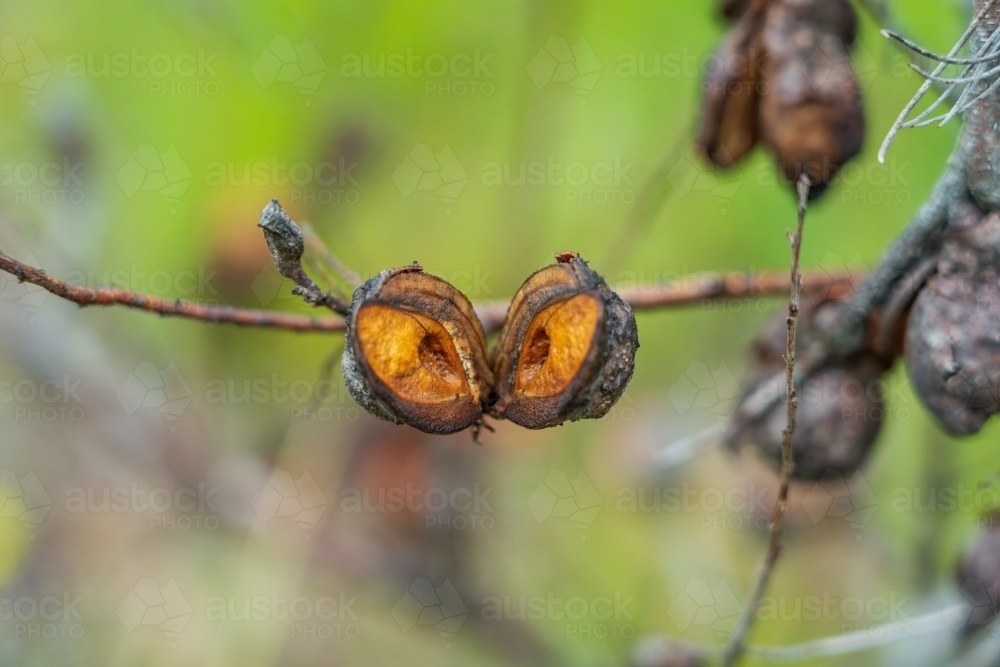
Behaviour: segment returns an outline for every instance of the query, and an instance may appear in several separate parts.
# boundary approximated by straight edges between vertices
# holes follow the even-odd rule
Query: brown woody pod
[[[485,352],[485,334],[472,306],[463,294],[447,283],[414,266],[385,271],[364,284],[355,292],[347,325],[346,341],[342,364],[346,385],[355,400],[375,416],[397,423],[406,423],[424,432],[442,434],[457,432],[475,424],[481,420],[492,379]]]
[[[719,0],[718,5],[718,10],[721,15],[727,19],[731,20],[735,20],[741,17],[751,5],[752,0]]]
[[[870,352],[863,352],[846,359],[817,369],[804,379],[798,393],[799,400],[796,429],[793,439],[794,476],[799,479],[816,480],[831,470],[845,476],[858,469],[866,459],[880,430],[886,409],[879,379],[891,362]],[[733,448],[752,443],[765,459],[777,466],[781,462],[782,432],[787,422],[786,401],[778,401],[758,419],[750,419],[744,415],[742,401],[737,408],[725,440]],[[772,319],[755,342],[755,364],[746,396],[753,394],[755,388],[785,368],[784,355],[787,345],[786,313],[781,313]],[[811,324],[817,316],[831,316],[838,303],[831,300],[812,308],[807,298],[801,306],[796,351],[801,351],[814,334]]]
[[[989,418],[1000,411],[1000,216],[996,213],[985,214],[968,201],[954,208],[938,264],[937,274],[930,277],[915,301],[909,317],[906,334],[905,357],[911,378],[920,397],[949,433],[960,436],[978,433]]]
[[[761,51],[757,34],[763,11],[755,7],[753,16],[746,16],[731,30],[713,56],[710,69],[705,77],[701,119],[701,130],[695,144],[714,165],[723,169],[732,167],[752,149],[758,140],[757,108],[762,84]]]
[[[852,69],[849,49],[855,37],[856,16],[847,0],[776,0],[770,4],[761,34],[763,48],[767,54],[765,69],[767,92],[761,96],[759,119],[761,139],[774,153],[785,178],[794,184],[804,174],[808,175],[813,185],[810,195],[815,197],[831,182],[841,166],[860,151],[866,131],[858,81]]]
[[[978,532],[970,547],[956,568],[956,578],[959,589],[959,594],[971,608],[961,627],[963,635],[969,635],[989,625],[996,619],[998,611],[998,594],[1000,594],[1000,517],[995,515],[989,518],[989,527]]]
[[[527,428],[539,429],[585,418],[598,418],[607,413],[623,393],[632,375],[638,342],[636,323],[631,308],[612,291],[603,279],[574,253],[557,255],[558,262],[535,273],[524,283],[512,300],[493,361],[497,400],[490,410],[492,416],[509,420]]]

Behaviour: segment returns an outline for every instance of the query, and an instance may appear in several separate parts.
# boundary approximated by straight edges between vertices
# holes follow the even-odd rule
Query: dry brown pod
[[[816,480],[831,471],[846,476],[858,469],[866,459],[880,430],[886,411],[880,378],[892,360],[870,352],[863,352],[812,371],[803,381],[800,389],[796,431],[793,440],[794,475],[797,479]],[[725,439],[732,449],[751,443],[764,458],[776,466],[781,464],[782,432],[786,425],[785,401],[779,401],[758,419],[749,419],[744,414],[744,403],[738,405]],[[787,344],[786,314],[780,313],[769,322],[754,344],[755,360],[746,396],[750,395],[757,386],[785,368],[784,355]],[[815,334],[813,324],[819,318],[832,317],[842,303],[835,301],[812,301],[805,299],[801,307],[796,350],[803,350]]]
[[[780,171],[789,182],[794,183],[805,173],[814,185],[810,194],[815,197],[831,182],[841,166],[861,150],[865,133],[865,122],[858,80],[853,71],[849,49],[855,38],[857,20],[854,10],[846,0],[776,0],[770,3],[761,35],[762,47],[767,55],[764,76],[768,90],[761,97],[759,119],[761,140],[774,153]]]
[[[603,417],[621,396],[632,375],[636,350],[639,344],[633,312],[583,260],[573,253],[557,255],[558,262],[531,275],[514,296],[493,359],[497,401],[489,413],[534,430],[586,418]]]
[[[986,528],[979,531],[956,568],[956,581],[959,588],[959,595],[971,608],[961,627],[963,634],[968,635],[991,624],[997,618],[1000,589],[1000,517],[992,515]]]
[[[1000,411],[1000,213],[985,214],[969,201],[954,207],[943,245],[936,275],[931,276],[917,297],[910,313],[906,333],[905,356],[910,375],[919,396],[948,432],[961,436],[978,433],[989,418]]]
[[[374,416],[432,433],[445,434],[481,425],[484,413],[531,428],[542,428],[577,419],[603,417],[619,398],[631,378],[638,341],[633,311],[574,253],[558,255],[558,263],[532,274],[514,297],[491,364],[488,360],[485,332],[471,304],[456,288],[414,266],[385,271],[356,290],[347,321],[347,337],[342,365],[347,387],[354,398]]]
[[[756,145],[758,138],[757,114],[760,94],[763,89],[763,52],[760,47],[759,31],[764,17],[765,3],[746,3],[740,12],[742,18],[726,36],[710,61],[704,84],[700,134],[694,143],[714,165],[723,169],[733,167]]]
[[[850,51],[856,35],[857,17],[848,0],[754,0],[742,3],[725,1],[721,7],[726,15],[739,18],[715,54],[704,84],[701,131],[695,143],[711,162],[721,168],[732,167],[760,141],[775,155],[781,175],[794,185],[804,173],[812,179],[811,198],[821,194],[843,164],[860,152],[866,130],[859,85],[851,64]]]
[[[417,265],[385,271],[364,284],[355,292],[347,325],[346,341],[342,364],[346,385],[355,400],[375,416],[398,423],[405,423],[426,432],[440,434],[456,432],[480,423],[493,379],[487,360],[485,333],[472,305],[464,295],[445,281],[425,273]]]
[[[735,20],[741,17],[751,5],[752,0],[719,0],[718,6],[718,10],[721,15],[727,19],[731,20]]]

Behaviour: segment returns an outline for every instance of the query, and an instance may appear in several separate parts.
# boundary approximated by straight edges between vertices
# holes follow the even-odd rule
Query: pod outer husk
[[[493,356],[493,365],[497,400],[490,410],[491,416],[507,419],[527,428],[538,429],[559,425],[565,422],[604,416],[619,399],[630,381],[634,368],[635,354],[639,345],[637,329],[632,309],[611,290],[601,276],[588,267],[585,261],[573,254],[561,256],[558,262],[531,275],[512,300],[504,327]],[[526,334],[534,316],[546,307],[581,294],[588,294],[596,297],[601,309],[589,350],[574,378],[559,395],[543,398],[520,397],[515,393],[515,382]]]
[[[714,165],[724,169],[732,167],[751,151],[758,140],[757,112],[762,71],[758,40],[753,38],[748,45],[744,29],[735,29],[726,36],[713,57],[713,67],[705,77],[701,116],[701,129],[695,144]]]
[[[407,424],[427,433],[446,434],[460,431],[481,420],[484,404],[489,398],[493,379],[486,355],[486,335],[471,303],[451,285],[414,267],[404,267],[384,271],[361,286],[354,293],[350,314],[347,319],[346,345],[342,360],[342,369],[348,391],[359,404],[376,417],[400,424]],[[369,304],[380,304],[421,314],[441,323],[448,332],[461,360],[471,395],[469,400],[458,403],[414,406],[403,400],[381,381],[366,362],[356,335],[356,318],[361,307]]]
[[[809,195],[815,197],[832,181],[840,167],[860,151],[865,137],[865,122],[859,84],[852,67],[849,49],[855,38],[856,16],[851,5],[843,0],[813,0],[806,2],[779,0],[770,6],[761,36],[763,47],[767,55],[765,70],[766,92],[762,94],[759,115],[761,141],[775,154],[780,171],[788,181],[794,183],[804,174],[809,176],[813,185]]]
[[[977,434],[989,418],[1000,411],[1000,213],[985,214],[968,201],[954,209],[945,238],[936,276],[931,276],[916,299],[910,314],[906,331],[905,356],[910,376],[922,400],[946,431],[959,437]]]

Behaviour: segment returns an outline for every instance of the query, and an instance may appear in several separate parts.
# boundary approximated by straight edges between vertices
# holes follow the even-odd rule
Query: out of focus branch
[[[294,314],[223,306],[212,306],[181,300],[171,300],[112,287],[88,288],[75,286],[48,275],[42,270],[20,262],[0,251],[0,270],[17,277],[18,281],[36,285],[59,297],[82,306],[107,306],[118,305],[160,314],[208,322],[275,328],[303,332],[340,332],[345,330],[345,321],[339,317],[325,317],[317,318]],[[694,278],[668,282],[652,287],[622,289],[618,292],[634,309],[642,311],[708,302],[722,302],[734,299],[764,299],[781,295],[789,289],[789,277],[766,273],[750,276],[735,273],[731,274],[706,274]],[[804,276],[804,285],[810,288],[827,288],[834,292],[847,290],[858,274],[817,272]],[[487,331],[496,331],[502,326],[507,310],[507,301],[477,304],[476,310]]]
[[[785,356],[786,395],[787,409],[786,426],[782,433],[782,448],[779,491],[769,528],[768,547],[745,608],[724,651],[723,666],[730,667],[737,662],[745,650],[746,637],[752,627],[759,606],[781,552],[781,538],[788,501],[789,488],[794,467],[793,446],[798,405],[798,399],[795,380],[797,327],[802,283],[799,269],[801,246],[809,192],[811,185],[808,175],[803,175],[797,184],[798,198],[797,227],[794,234],[789,234],[791,249],[790,292],[787,321],[787,342]]]

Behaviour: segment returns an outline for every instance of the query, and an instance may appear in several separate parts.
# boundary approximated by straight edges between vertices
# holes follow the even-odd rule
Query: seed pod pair
[[[794,477],[814,481],[831,471],[846,476],[858,469],[864,462],[880,430],[885,410],[880,378],[892,360],[867,350],[843,360],[828,364],[811,372],[803,381],[798,393],[799,399],[796,430],[793,439]],[[760,417],[753,419],[746,413],[746,404],[742,401],[737,407],[726,435],[726,443],[734,449],[752,443],[763,457],[777,466],[781,462],[782,432],[786,425],[785,401],[777,402]],[[759,385],[785,369],[784,355],[787,344],[786,314],[780,313],[770,321],[754,344],[755,362],[746,396],[750,396]],[[817,320],[835,316],[836,310],[843,307],[842,302],[816,300],[814,308],[806,298],[801,306],[797,334],[797,352],[806,347],[815,333]]]
[[[343,370],[351,396],[375,416],[431,433],[448,434],[481,424],[484,414],[534,429],[558,425],[564,422],[603,416],[621,396],[631,376],[638,342],[633,312],[581,258],[569,253],[557,256],[559,262],[533,274],[514,296],[493,357],[488,356],[485,332],[470,302],[455,287],[412,266],[383,272],[356,290],[348,318]]]
[[[954,207],[935,275],[930,277],[914,302],[907,325],[905,344],[905,357],[911,378],[921,399],[949,433],[960,436],[976,434],[993,414],[1000,412],[1000,213],[985,214],[969,201]]]
[[[859,152],[864,139],[865,125],[858,82],[851,66],[849,50],[855,39],[857,16],[847,0],[752,0],[715,54],[715,66],[706,78],[702,130],[696,143],[711,161],[720,168],[733,167],[759,140],[773,153],[784,177],[793,184],[805,173],[813,184],[810,195],[817,196],[832,180],[841,166]],[[733,4],[732,12],[740,12],[739,4]]]

